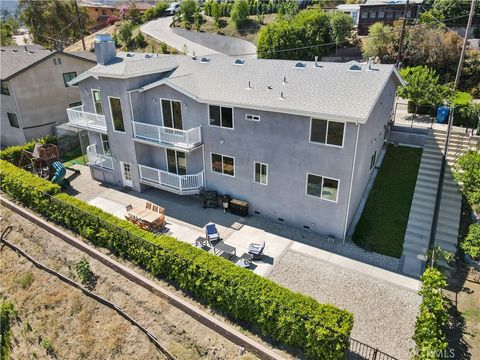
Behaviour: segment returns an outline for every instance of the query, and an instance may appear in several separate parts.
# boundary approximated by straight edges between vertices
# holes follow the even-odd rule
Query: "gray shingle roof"
[[[318,62],[303,62],[304,68],[295,68],[297,61],[254,59],[247,59],[243,65],[234,65],[235,58],[219,55],[211,56],[209,63],[202,63],[200,58],[196,60],[182,55],[161,55],[149,59],[129,58],[112,65],[94,67],[77,78],[74,82],[80,81],[88,76],[127,77],[150,73],[157,73],[173,69],[167,76],[156,82],[143,87],[142,92],[165,83],[183,92],[201,102],[282,112],[303,114],[313,116],[327,116],[332,119],[365,122],[385,85],[392,76],[397,79],[397,84],[401,81],[393,65],[372,65],[372,70],[368,70],[367,64]],[[361,71],[351,71],[350,67],[355,64],[360,66]]]
[[[53,54],[58,52],[46,49],[39,45],[24,45],[20,46],[2,46],[0,49],[0,79],[7,79],[13,76],[19,72],[27,68]],[[95,61],[95,55],[89,52],[71,52],[65,54],[83,58],[91,61]]]

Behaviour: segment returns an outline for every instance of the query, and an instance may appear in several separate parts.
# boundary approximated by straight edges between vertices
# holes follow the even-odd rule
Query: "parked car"
[[[165,11],[165,15],[170,16],[170,15],[174,15],[179,11],[180,7],[180,2],[173,2],[175,3],[171,3],[169,6]]]

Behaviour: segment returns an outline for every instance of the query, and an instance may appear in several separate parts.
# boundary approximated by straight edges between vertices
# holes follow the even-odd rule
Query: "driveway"
[[[172,29],[170,25],[172,21],[172,16],[151,21],[141,26],[141,31],[145,34],[165,43],[174,48],[182,52],[186,48],[188,56],[194,53],[197,56],[202,56],[219,54],[230,55],[243,55],[241,57],[256,58],[256,46],[248,41],[231,37],[201,32],[191,31],[180,29]],[[243,56],[244,54],[248,54],[248,56]]]

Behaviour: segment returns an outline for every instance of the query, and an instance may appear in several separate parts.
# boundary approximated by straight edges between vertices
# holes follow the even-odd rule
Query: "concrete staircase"
[[[422,273],[426,259],[431,229],[438,182],[444,145],[446,138],[446,131],[438,130],[429,130],[424,146],[406,231],[403,247],[402,260],[402,271],[409,275],[417,277]],[[461,209],[461,194],[458,187],[452,176],[452,168],[457,158],[462,155],[470,148],[476,144],[472,142],[477,140],[462,133],[452,132],[450,139],[447,157],[447,163],[444,180],[436,236],[436,244],[446,251],[456,252],[457,248],[459,222]]]

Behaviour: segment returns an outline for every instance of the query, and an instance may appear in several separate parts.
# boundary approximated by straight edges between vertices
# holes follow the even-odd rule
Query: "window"
[[[162,110],[163,124],[166,127],[178,129],[182,129],[182,122],[181,105],[180,101],[167,100],[163,99],[161,101]]]
[[[260,121],[260,116],[256,115],[246,114],[245,117],[246,120],[253,121]]]
[[[11,127],[20,128],[17,116],[15,113],[11,113],[7,112],[8,119]]]
[[[125,132],[125,130],[122,111],[120,98],[110,97],[109,98],[109,99],[111,114],[113,122],[114,130],[121,132]]]
[[[375,150],[376,151],[372,154],[371,158],[370,167],[370,172],[375,167],[376,161],[377,151]]]
[[[387,20],[388,19],[392,19],[393,17],[393,12],[387,12],[386,15]]]
[[[377,14],[376,12],[369,12],[369,18],[371,19],[375,19]]]
[[[233,109],[228,107],[223,107],[211,105],[209,107],[210,126],[215,126],[229,128],[233,128]]]
[[[234,176],[235,174],[234,158],[222,155],[212,153],[211,155],[212,165],[212,172],[215,172],[220,173],[225,175]]]
[[[61,59],[59,58],[53,58],[53,61],[54,65],[61,65]]]
[[[71,108],[78,107],[83,105],[81,101],[77,102],[76,102],[69,104],[69,108]]]
[[[102,102],[100,90],[92,90],[92,95],[95,109],[95,113],[100,115],[104,115]]]
[[[175,174],[180,175],[186,175],[186,156],[184,152],[183,152],[167,149],[167,153],[168,171]]]
[[[63,78],[65,87],[69,87],[68,82],[75,78],[77,76],[76,72],[69,72],[67,73],[63,73]]]
[[[368,13],[366,12],[361,12],[361,18],[363,19],[367,19],[368,15]]]
[[[411,10],[407,10],[406,14],[406,18],[409,19],[411,16]]]
[[[379,19],[384,18],[385,14],[386,13],[382,10],[381,9],[378,13],[378,17]]]
[[[4,95],[10,95],[9,88],[9,82],[7,81],[3,81],[2,79],[1,84],[1,94]]]
[[[310,141],[329,145],[338,146],[343,146],[344,128],[345,124],[340,122],[336,122],[311,118],[311,126]]]
[[[255,162],[254,165],[254,182],[265,185],[267,185],[268,179],[268,165],[263,163]]]
[[[396,19],[400,18],[402,14],[400,12],[396,12],[395,15],[395,19]]]
[[[109,143],[108,135],[104,134],[101,134],[101,138],[103,151],[104,155],[108,155],[109,156],[111,155],[111,151]]]
[[[337,200],[338,189],[339,181],[334,179],[324,177],[317,175],[311,174],[307,174],[307,185],[306,194],[312,196],[317,197],[322,199],[336,202]]]

